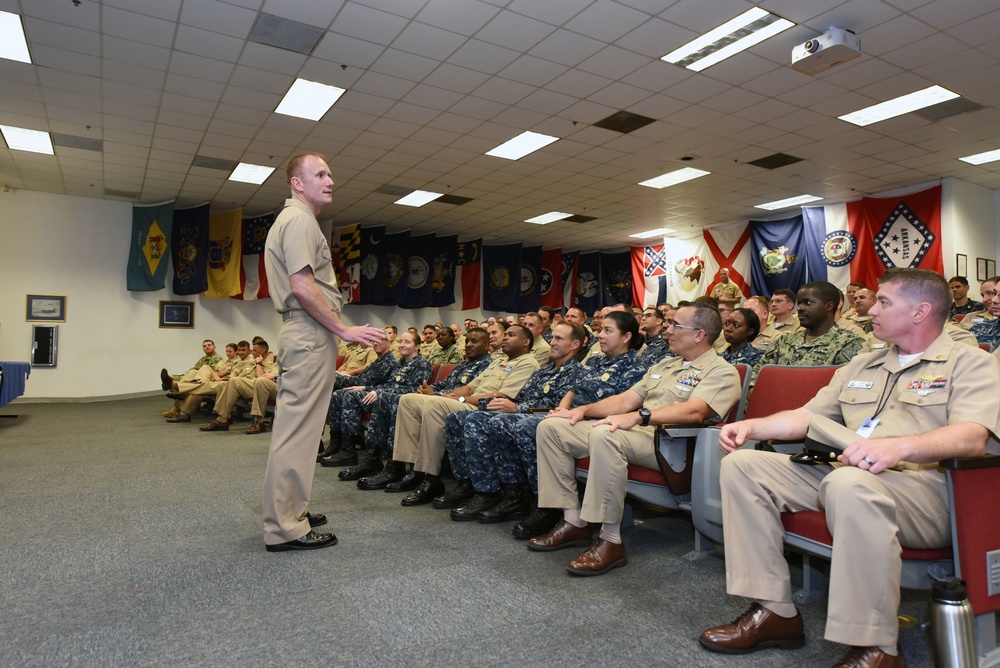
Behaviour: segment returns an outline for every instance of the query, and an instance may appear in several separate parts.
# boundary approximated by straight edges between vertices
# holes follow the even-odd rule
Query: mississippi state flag
[[[645,307],[652,306],[667,302],[667,279],[666,252],[663,244],[653,246],[643,247],[631,247],[632,285],[633,289],[632,304]]]

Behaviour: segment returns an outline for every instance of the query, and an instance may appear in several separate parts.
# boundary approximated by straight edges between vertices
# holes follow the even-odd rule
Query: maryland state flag
[[[127,291],[156,291],[164,288],[169,256],[169,242],[171,235],[173,211],[173,201],[149,206],[133,205],[132,228],[129,257],[127,268]]]
[[[361,263],[361,231],[358,223],[350,226],[335,228],[333,232],[334,241],[331,245],[336,259],[335,263],[338,269],[338,279],[343,298],[345,304],[355,303],[359,302],[359,286]]]
[[[242,208],[220,214],[212,214],[210,218],[208,272],[208,288],[203,294],[207,297],[225,298],[241,294],[240,278],[241,270],[242,238]]]
[[[185,295],[200,294],[207,289],[207,268],[209,245],[209,231],[210,203],[199,206],[180,210],[175,209],[173,213],[173,227],[171,245],[172,258],[174,270],[173,291],[175,295]]]

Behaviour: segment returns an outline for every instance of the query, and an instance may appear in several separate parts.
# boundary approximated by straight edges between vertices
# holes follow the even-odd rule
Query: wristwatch
[[[461,403],[466,403],[466,396],[462,395],[464,396],[460,396],[458,400]]]
[[[641,408],[637,410],[641,420],[641,426],[648,426],[651,416],[651,411],[646,408]]]

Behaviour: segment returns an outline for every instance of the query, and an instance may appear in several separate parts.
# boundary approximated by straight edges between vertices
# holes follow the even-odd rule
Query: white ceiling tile
[[[88,3],[70,8],[63,3],[53,2],[21,2],[20,5],[23,9],[23,15],[27,17],[37,17],[86,30],[98,30],[100,25],[101,6],[97,3]],[[8,10],[12,13],[22,13],[16,7],[12,7]]]
[[[220,99],[225,89],[224,84],[194,78],[172,73],[167,76],[164,86],[164,91],[215,101]]]
[[[384,45],[333,32],[327,32],[313,51],[313,57],[333,62],[339,64],[362,68],[368,68],[385,49]]]
[[[23,20],[25,32],[33,50],[39,45],[54,46],[67,51],[94,56],[100,56],[100,35],[96,32],[58,23],[36,19],[26,16]]]
[[[178,75],[223,83],[227,82],[234,71],[234,64],[176,51],[170,61],[169,71]],[[256,74],[261,70],[254,70]]]
[[[103,4],[107,6],[116,7],[170,21],[175,21],[178,17],[180,9],[181,0],[103,0]]]
[[[509,11],[504,11],[491,20],[482,30],[474,35],[477,39],[507,48],[522,52],[527,51],[555,30],[553,25]]]
[[[537,2],[537,0],[515,0],[506,7],[511,11],[543,21],[558,26],[570,20],[591,4],[593,0],[561,0],[557,3],[553,2]]]
[[[448,63],[444,63],[425,79],[423,83],[460,93],[469,93],[488,79],[489,75],[466,68]]]
[[[416,17],[417,21],[446,30],[469,36],[473,35],[489,22],[500,11],[495,7],[477,0],[429,0],[425,6]]]
[[[101,26],[104,33],[126,39],[131,39],[141,34],[144,42],[157,46],[169,48],[172,44],[176,27],[175,23],[141,14],[122,10],[112,7],[104,7],[101,14]]]
[[[252,68],[285,74],[293,77],[302,67],[306,61],[307,57],[301,54],[271,46],[254,43],[246,43],[239,61],[240,65]]]
[[[535,91],[535,87],[509,80],[497,77],[493,77],[474,91],[475,95],[486,99],[509,104],[515,104],[521,99]]]
[[[102,53],[104,58],[125,63],[140,63],[145,67],[161,70],[166,68],[169,61],[171,53],[170,49],[146,44],[135,41],[112,36],[105,36],[102,41]]]
[[[413,88],[415,84],[402,78],[390,76],[371,71],[368,71],[358,80],[352,90],[389,99],[397,99],[403,96]]]
[[[385,50],[379,58],[371,65],[371,69],[380,73],[406,79],[412,81],[419,81],[423,79],[440,65],[439,61],[390,48]]]
[[[396,38],[407,24],[406,20],[398,16],[356,3],[349,3],[341,11],[330,28],[333,32],[382,45],[388,45]]]
[[[39,45],[32,48],[33,61],[41,68],[61,69],[76,74],[91,77],[96,77],[100,75],[101,69],[100,59],[96,57],[67,51],[53,47]]]
[[[344,5],[343,0],[266,0],[261,8],[263,12],[309,25],[325,28],[329,26]]]
[[[237,7],[231,4],[217,0],[199,0],[195,2],[185,2],[180,17],[180,23],[187,25],[199,27],[210,31],[243,39],[248,36],[257,17],[256,11],[246,8]]]
[[[495,74],[514,61],[520,55],[515,51],[474,39],[468,41],[449,57],[450,62],[484,73]]]
[[[103,78],[138,86],[158,89],[164,85],[165,72],[129,64],[106,60],[103,64]]]
[[[598,52],[605,47],[604,43],[588,37],[565,30],[557,30],[550,35],[530,50],[531,55],[572,67]]]
[[[611,0],[598,0],[563,25],[566,29],[604,41],[613,41],[630,32],[650,18],[648,14],[621,5]]]
[[[228,79],[229,87],[236,86],[276,96],[283,97],[294,82],[294,78],[287,75],[241,66],[236,66],[232,72],[232,76]]]

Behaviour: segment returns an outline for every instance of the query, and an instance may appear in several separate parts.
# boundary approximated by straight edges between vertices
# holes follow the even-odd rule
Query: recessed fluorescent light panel
[[[644,239],[665,236],[668,234],[675,232],[675,230],[664,228],[655,229],[640,233],[629,235],[630,238],[635,238]]]
[[[31,60],[20,16],[16,14],[0,11],[0,58],[9,59],[25,63],[31,63]]]
[[[522,222],[524,222],[542,225],[571,217],[574,214],[559,212],[550,212],[545,214],[544,214],[527,219]]]
[[[866,126],[884,120],[908,113],[946,101],[960,97],[961,95],[936,85],[848,114],[837,118],[859,126]]]
[[[754,206],[757,208],[768,210],[776,210],[817,201],[822,200],[823,198],[806,194],[798,196],[770,202]]]
[[[710,174],[710,172],[693,168],[683,168],[653,178],[639,183],[639,185],[660,189]]]
[[[959,158],[962,161],[975,165],[983,164],[995,161],[1000,160],[1000,149],[990,151],[981,153]]]
[[[442,196],[442,193],[428,192],[430,191],[415,190],[409,194],[395,201],[394,203],[414,207],[419,207]]]
[[[278,113],[315,121],[320,120],[345,91],[345,89],[333,86],[297,78],[275,110]]]
[[[0,124],[0,130],[9,149],[26,151],[45,154],[54,155],[54,150],[49,134],[45,132],[10,126]]]
[[[271,175],[275,169],[274,167],[263,166],[240,162],[230,176],[229,180],[260,185]]]
[[[486,155],[514,160],[519,159],[558,140],[560,138],[527,131],[487,152]]]
[[[694,71],[701,71],[712,65],[751,47],[795,25],[796,24],[755,7],[696,39],[662,57],[662,60],[685,67]]]

